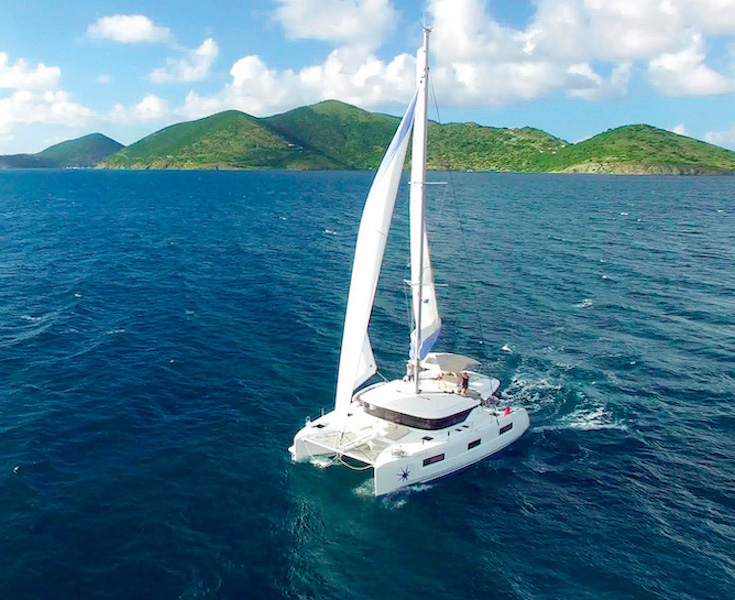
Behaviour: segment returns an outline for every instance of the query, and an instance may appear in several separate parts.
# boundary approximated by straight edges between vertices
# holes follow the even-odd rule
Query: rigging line
[[[340,454],[336,460],[342,465],[352,470],[357,471],[364,471],[374,467],[372,466],[374,465],[368,464],[363,467],[358,467],[354,465],[351,465],[344,460],[342,455]]]
[[[469,262],[469,252],[467,246],[467,238],[460,211],[451,169],[447,166],[447,173],[453,201],[458,225],[460,231],[465,260]],[[486,347],[486,340],[479,308],[479,303],[475,286],[470,285],[472,301],[475,311],[480,337],[480,344],[483,349],[483,357],[488,358]],[[429,86],[437,118],[437,124],[442,124],[434,87],[429,81]]]

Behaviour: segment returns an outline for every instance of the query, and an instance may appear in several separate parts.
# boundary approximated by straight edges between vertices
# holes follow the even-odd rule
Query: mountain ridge
[[[158,131],[102,162],[101,168],[268,169],[376,169],[399,122],[399,117],[369,111],[335,100],[326,100],[260,119],[233,109],[194,121],[180,123]],[[427,168],[434,170],[496,171],[507,172],[644,174],[735,174],[735,152],[647,125],[628,125],[608,130],[581,142],[573,144],[533,127],[505,128],[489,127],[470,122],[441,124],[429,121]],[[248,127],[232,130],[226,142],[230,149],[225,153],[213,143],[221,138],[216,134],[212,140],[204,125],[229,120],[247,121]],[[151,138],[163,139],[162,146],[168,148],[166,157],[145,150]],[[164,138],[173,131],[181,133],[179,141]]]
[[[67,166],[92,166],[113,169],[218,169],[237,170],[260,169],[305,170],[338,169],[376,169],[399,122],[399,117],[365,110],[337,100],[327,100],[260,119],[234,109],[165,127],[126,147],[100,134],[94,134],[52,146],[37,154],[0,156],[0,168],[37,168]],[[612,128],[577,143],[571,143],[534,127],[502,128],[486,126],[471,122],[442,124],[429,121],[427,169],[438,170],[560,173],[629,174],[735,175],[735,152],[643,123]]]
[[[93,133],[78,138],[57,143],[35,154],[0,155],[0,168],[76,168],[93,167],[109,156],[124,148],[122,144],[100,133]]]

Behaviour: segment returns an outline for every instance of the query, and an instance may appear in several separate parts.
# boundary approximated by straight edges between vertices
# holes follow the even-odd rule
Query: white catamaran
[[[410,485],[430,481],[457,471],[501,450],[522,436],[529,426],[529,416],[524,408],[498,407],[497,392],[500,382],[471,370],[479,365],[477,361],[462,355],[430,352],[441,329],[424,216],[425,192],[429,29],[424,29],[424,44],[417,54],[417,89],[380,166],[366,200],[357,239],[343,334],[334,410],[306,424],[296,435],[289,450],[294,460],[328,459],[345,464],[346,457],[374,470],[374,494],[379,497]],[[410,239],[412,300],[415,327],[412,333],[407,373],[404,379],[377,383],[356,391],[378,370],[367,333],[389,228],[391,222],[412,126],[413,134],[410,198]]]

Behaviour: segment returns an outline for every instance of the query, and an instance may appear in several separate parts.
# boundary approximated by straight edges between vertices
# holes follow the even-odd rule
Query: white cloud
[[[722,94],[735,92],[735,79],[729,78],[715,71],[705,64],[704,44],[701,35],[695,35],[688,46],[677,52],[663,54],[649,62],[648,74],[651,82],[663,94],[673,96]]]
[[[727,147],[731,149],[735,149],[735,123],[729,129],[718,131],[709,131],[705,134],[704,138],[707,142],[721,146]]]
[[[631,63],[619,63],[613,70],[608,80],[595,72],[587,62],[570,67],[568,72],[571,77],[579,77],[575,85],[570,85],[570,95],[592,101],[607,100],[625,95],[631,71]]]
[[[201,81],[206,78],[213,63],[219,53],[218,44],[211,38],[207,38],[196,50],[185,50],[186,56],[180,59],[167,59],[165,67],[154,70],[149,76],[149,80],[156,83]]]
[[[654,84],[671,95],[723,93],[731,90],[731,80],[705,64],[706,57],[701,43],[708,34],[735,33],[735,1],[729,0],[539,0],[537,9],[528,27],[522,30],[504,26],[495,20],[483,0],[429,0],[429,9],[435,23],[433,42],[437,65],[456,101],[478,103],[483,96],[492,104],[535,98],[557,91],[590,100],[600,100],[625,94],[635,62],[650,63],[648,74]],[[607,79],[599,72],[601,66],[612,71]],[[692,48],[692,39],[699,40],[697,47]],[[684,69],[676,79],[675,69]]]
[[[94,111],[74,101],[72,95],[60,88],[61,69],[57,67],[49,67],[41,63],[34,65],[21,58],[12,63],[6,53],[0,52],[0,89],[8,89],[12,91],[0,98],[0,140],[7,141],[13,138],[13,132],[19,127],[34,124],[50,124],[74,127],[85,125],[92,121],[96,116]]]
[[[556,91],[565,91],[571,95],[590,100],[600,100],[624,95],[631,70],[630,61],[614,61],[609,64],[611,74],[607,79],[593,69],[595,55],[589,17],[581,0],[542,0],[532,22],[526,30],[513,29],[499,23],[487,12],[484,2],[477,0],[430,0],[429,7],[435,24],[432,43],[436,64],[434,71],[435,86],[455,104],[496,105],[535,99]]]
[[[15,63],[11,64],[9,57],[6,53],[0,51],[0,89],[4,88],[15,89],[53,89],[58,86],[61,75],[61,71],[59,67],[48,67],[42,63],[32,66],[27,61],[22,58],[18,59]]]
[[[148,17],[139,14],[133,15],[125,15],[118,14],[102,17],[95,23],[89,26],[86,34],[93,39],[105,39],[127,44],[144,43],[168,43],[172,41],[172,35],[168,28],[156,25]]]
[[[122,104],[117,104],[112,108],[107,116],[107,120],[116,123],[128,123],[160,121],[170,116],[171,113],[168,101],[153,94],[147,94],[139,103],[127,107]]]
[[[434,26],[431,40],[433,84],[443,102],[451,105],[494,106],[537,99],[560,92],[589,101],[600,101],[625,96],[632,74],[643,73],[657,89],[668,95],[701,95],[734,92],[733,78],[710,67],[705,49],[710,37],[735,32],[735,0],[538,0],[535,13],[524,29],[503,25],[491,14],[492,4],[484,0],[427,0],[427,9]],[[296,71],[271,68],[260,56],[248,55],[232,65],[232,81],[212,97],[190,92],[183,109],[186,116],[202,116],[216,110],[236,107],[259,116],[332,97],[366,107],[406,102],[414,86],[413,56],[401,55],[389,60],[378,58],[373,49],[397,19],[391,0],[279,0],[275,15],[291,37],[329,40],[340,45],[321,62]]]
[[[684,136],[688,135],[687,130],[685,124],[681,123],[673,127],[671,130],[674,133]]]
[[[342,44],[359,44],[373,48],[379,45],[385,34],[395,28],[397,13],[390,0],[276,0],[279,5],[274,14],[275,19],[282,23],[289,37],[297,39],[309,39],[330,41]]]
[[[682,0],[682,4],[686,12],[688,19],[704,32],[711,34],[719,34],[724,35],[731,34],[735,34],[735,8],[733,0]]]
[[[37,91],[24,89],[20,89],[13,92],[10,96],[0,99],[0,133],[7,136],[18,126],[41,123],[62,125],[72,127],[84,126],[91,122],[96,116],[94,111],[74,102],[70,94],[62,90]]]
[[[414,91],[415,61],[410,55],[399,55],[387,64],[363,49],[342,47],[333,51],[323,64],[307,67],[297,72],[290,70],[279,71],[268,67],[260,57],[254,55],[246,56],[235,63],[230,72],[232,80],[220,93],[209,97],[202,97],[192,91],[187,96],[183,113],[190,118],[198,118],[219,110],[235,108],[257,116],[269,115],[276,111],[333,98],[364,106],[373,106],[384,103],[403,102]]]
[[[107,85],[111,84],[113,80],[111,75],[107,74],[100,74],[96,79],[96,83],[103,85]]]

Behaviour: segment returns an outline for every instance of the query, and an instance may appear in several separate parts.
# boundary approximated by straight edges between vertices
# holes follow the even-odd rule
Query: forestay
[[[354,390],[376,372],[377,368],[368,336],[368,328],[388,234],[393,213],[415,111],[417,94],[415,94],[410,103],[395,135],[377,172],[364,207],[357,238],[342,341],[335,405],[335,411],[346,412]]]

